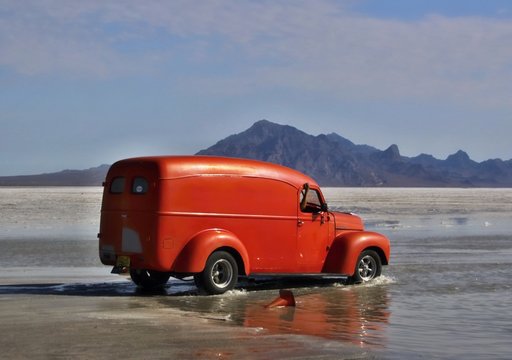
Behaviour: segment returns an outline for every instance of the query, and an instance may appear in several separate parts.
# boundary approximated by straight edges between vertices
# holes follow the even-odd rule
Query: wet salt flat
[[[190,321],[200,322],[204,320],[221,326],[239,328],[252,339],[279,339],[279,357],[367,358],[402,359],[418,358],[491,359],[512,359],[512,265],[512,189],[368,189],[328,188],[324,192],[331,209],[357,213],[362,216],[369,230],[385,233],[392,241],[391,265],[384,268],[384,276],[368,285],[346,286],[338,279],[246,279],[235,291],[219,296],[199,296],[191,283],[172,280],[164,291],[152,294],[143,293],[125,279],[109,274],[110,268],[102,266],[97,258],[96,234],[98,230],[101,188],[0,188],[0,314],[6,299],[19,296],[69,296],[95,298],[136,299],[137,306],[144,307],[146,316],[156,316],[164,309],[175,309],[190,315]],[[295,308],[263,308],[275,297],[279,288],[292,288],[298,302]],[[264,349],[259,352],[246,352],[247,358],[266,358]]]

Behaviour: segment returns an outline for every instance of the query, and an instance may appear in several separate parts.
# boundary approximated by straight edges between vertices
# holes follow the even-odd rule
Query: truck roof
[[[156,165],[159,171],[159,177],[162,179],[170,179],[206,175],[226,175],[256,177],[275,179],[289,183],[298,188],[305,183],[312,185],[318,184],[310,177],[300,172],[287,167],[267,162],[247,159],[211,156],[152,156],[150,157],[140,157],[121,160],[112,165],[112,168],[134,165]]]

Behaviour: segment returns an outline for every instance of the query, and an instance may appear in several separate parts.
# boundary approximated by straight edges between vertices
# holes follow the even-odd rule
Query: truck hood
[[[359,231],[365,230],[362,219],[358,216],[354,214],[350,213],[332,212],[332,214],[335,220],[336,231],[352,230]]]

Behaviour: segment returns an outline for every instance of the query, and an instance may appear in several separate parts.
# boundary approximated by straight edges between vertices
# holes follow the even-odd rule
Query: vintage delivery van
[[[361,219],[355,215],[330,211],[318,185],[312,178],[289,168],[265,162],[242,159],[202,156],[167,156],[125,159],[113,164],[109,170],[104,185],[99,238],[99,255],[103,264],[113,266],[113,273],[129,273],[133,281],[139,286],[148,288],[165,285],[170,277],[183,278],[193,276],[197,286],[206,293],[219,294],[232,289],[236,284],[239,276],[283,274],[329,274],[346,275],[350,282],[366,282],[381,274],[382,265],[388,265],[390,250],[389,240],[381,234],[365,231]]]

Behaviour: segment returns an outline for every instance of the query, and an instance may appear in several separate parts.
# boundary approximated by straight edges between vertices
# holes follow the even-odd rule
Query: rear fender
[[[220,229],[210,229],[199,232],[189,240],[176,259],[172,270],[177,273],[198,273],[203,271],[207,260],[211,253],[221,248],[226,251],[230,252],[242,262],[244,275],[249,274],[250,270],[249,258],[246,248],[238,238],[232,233],[228,231]]]
[[[342,234],[335,238],[329,250],[322,272],[327,273],[338,273],[350,276],[354,274],[356,264],[359,254],[366,249],[373,249],[380,255],[382,264],[387,265],[389,260],[390,252],[390,247],[389,240],[381,234],[372,232],[358,231],[353,232],[347,232]]]

